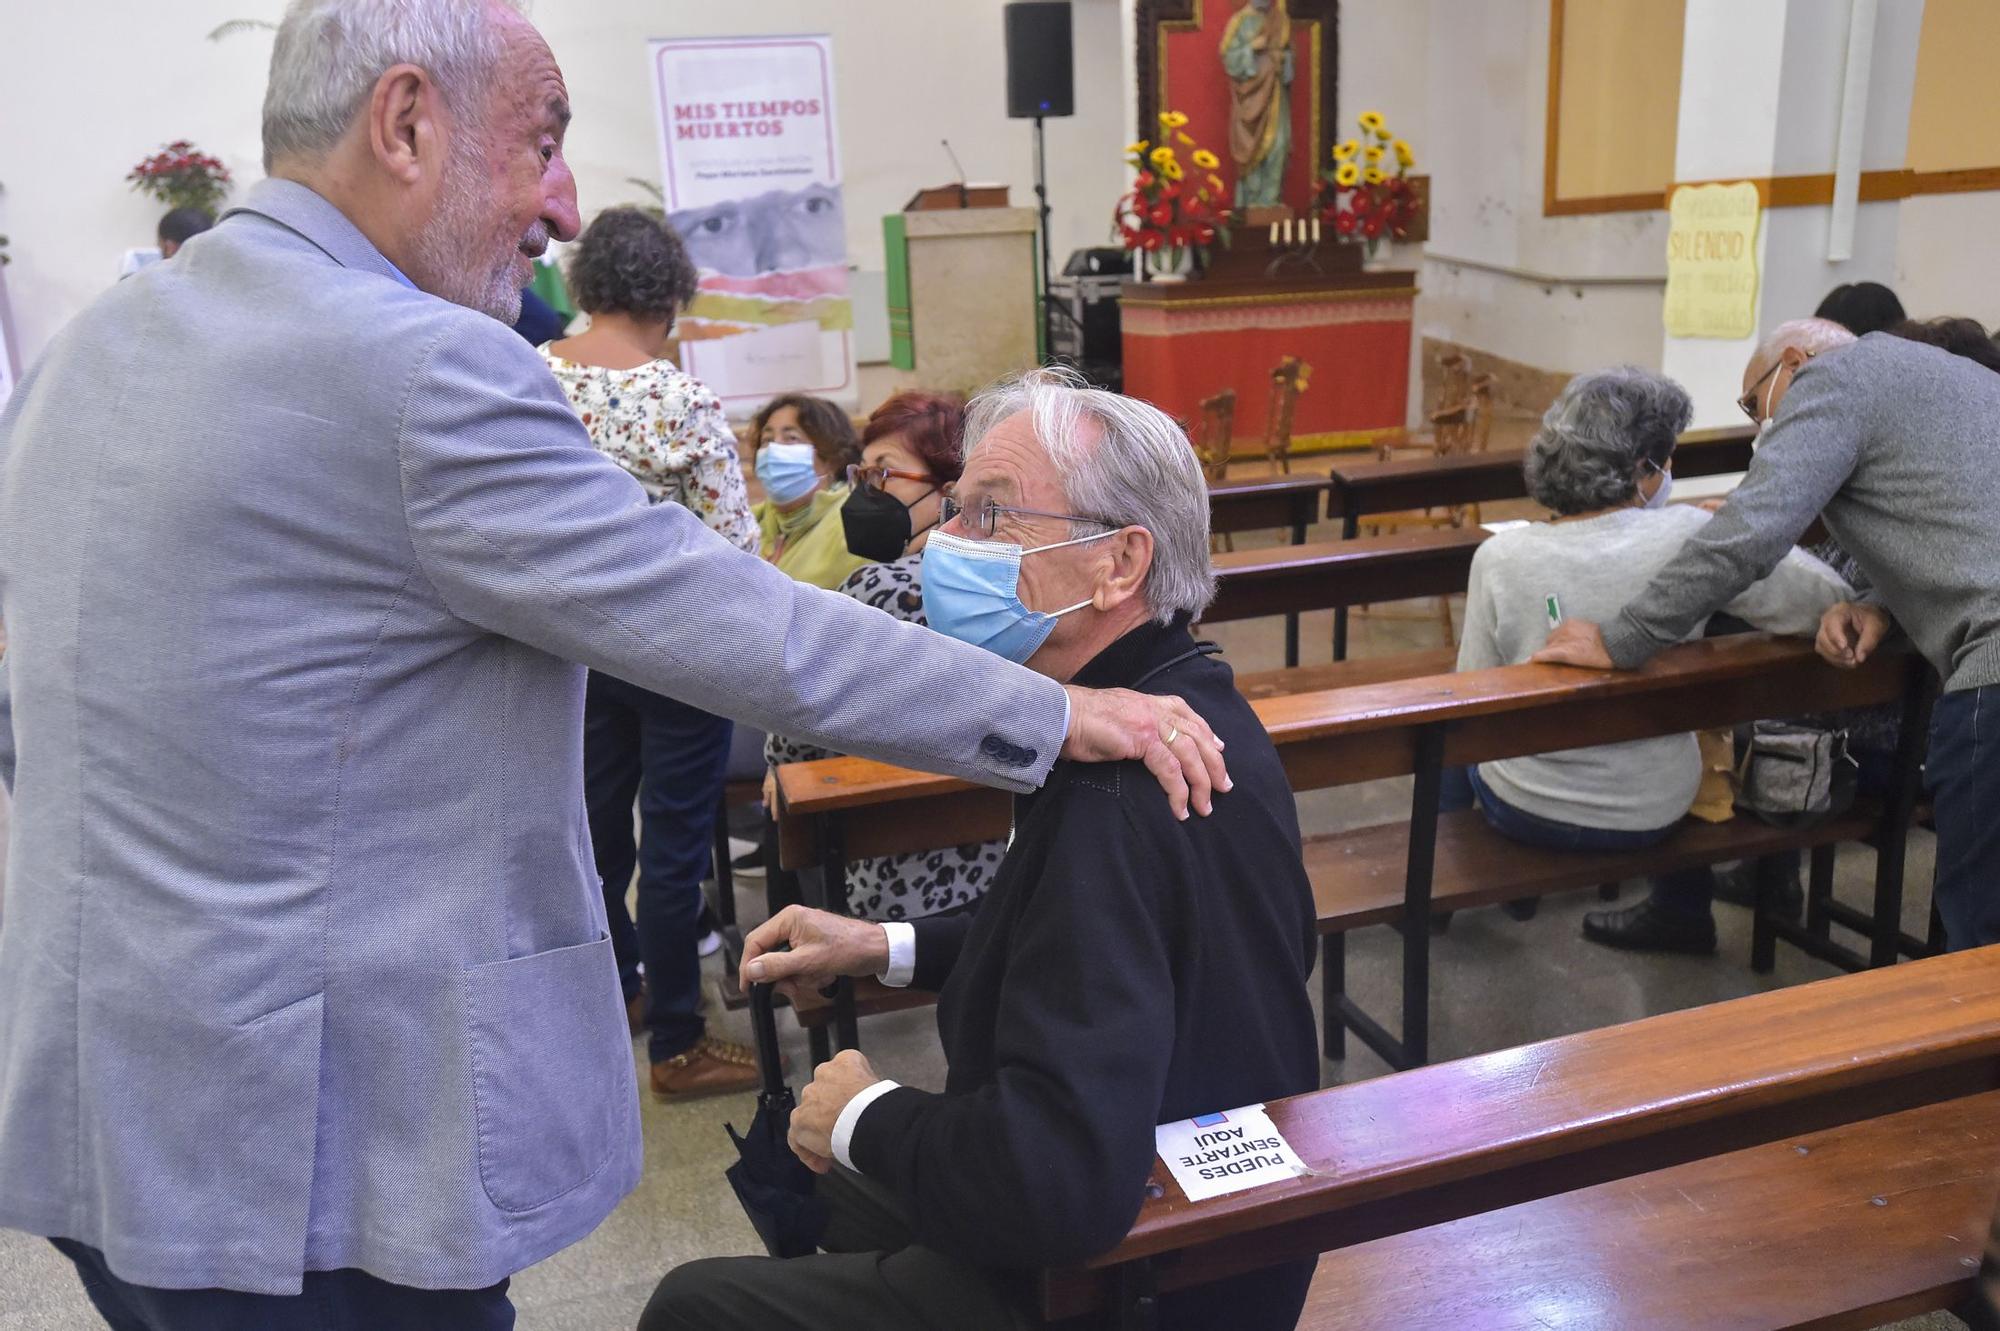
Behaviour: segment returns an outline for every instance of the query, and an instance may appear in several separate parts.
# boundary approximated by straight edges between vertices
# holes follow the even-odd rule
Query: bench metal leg
[[[845,915],[847,906],[844,841],[837,819],[824,819],[820,827],[820,870],[817,883],[806,884],[807,905]],[[853,986],[851,979],[842,976],[833,986],[832,1001],[834,1009],[833,1030],[838,1049],[858,1049],[858,1023],[854,1005]]]
[[[1348,640],[1348,607],[1340,606],[1334,610],[1333,660],[1338,661],[1346,660]],[[1342,515],[1342,540],[1352,540],[1358,535],[1359,515],[1350,513]]]
[[[1761,867],[1753,866],[1752,874],[1753,890],[1753,923],[1751,947],[1751,969],[1758,974],[1769,974],[1774,970],[1777,936],[1774,926],[1775,886],[1769,873],[1762,871]]]
[[[1323,1006],[1323,1056],[1330,1060],[1338,1061],[1346,1058],[1346,1026],[1342,1016],[1341,1005],[1345,995],[1345,935],[1341,932],[1321,936],[1321,975]]]
[[[715,913],[726,934],[735,932],[737,924],[736,906],[729,840],[728,806],[725,800],[719,804],[714,832],[713,856],[716,888]]]
[[[1836,854],[1836,846],[1832,843],[1826,843],[1812,848],[1809,863],[1805,925],[1807,931],[1822,939],[1829,938],[1831,921],[1827,910],[1831,902]]]
[[[1877,839],[1876,887],[1869,957],[1871,968],[1895,964],[1902,940],[1901,923],[1907,832],[1916,802],[1927,741],[1929,713],[1934,694],[1933,674],[1914,660],[1911,665],[1912,679],[1904,694],[1893,789]]]
[[[1431,935],[1428,925],[1432,895],[1445,730],[1438,725],[1422,728],[1416,737],[1415,772],[1412,798],[1403,923],[1403,1017],[1402,1042],[1409,1066],[1421,1066],[1428,1061],[1428,1033],[1430,948]]]
[[[1156,1278],[1150,1261],[1144,1259],[1117,1266],[1114,1273],[1115,1295],[1115,1311],[1112,1325],[1119,1331],[1158,1331],[1159,1316]]]

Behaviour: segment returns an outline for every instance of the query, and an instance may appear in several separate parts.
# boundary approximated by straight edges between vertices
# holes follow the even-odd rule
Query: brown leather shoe
[[[643,986],[626,1004],[629,1031],[635,1037],[646,1031],[646,1016],[647,994]]]
[[[653,1094],[662,1101],[683,1100],[755,1090],[761,1083],[753,1049],[739,1044],[706,1036],[692,1048],[671,1058],[652,1063],[650,1075]]]

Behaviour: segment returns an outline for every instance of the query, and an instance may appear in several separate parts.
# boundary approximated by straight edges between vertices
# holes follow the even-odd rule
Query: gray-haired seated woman
[[[1472,563],[1458,669],[1469,670],[1524,662],[1545,643],[1554,614],[1601,622],[1613,619],[1711,515],[1693,505],[1669,506],[1672,451],[1692,415],[1689,397],[1678,383],[1627,365],[1577,377],[1564,388],[1529,447],[1525,470],[1529,494],[1556,515],[1552,520],[1498,533],[1481,545]],[[1465,808],[1475,795],[1487,821],[1500,835],[1534,846],[1585,851],[1637,849],[1662,841],[1674,831],[1693,803],[1702,770],[1694,735],[1676,735],[1502,760],[1447,774],[1443,808]],[[1657,876],[1649,899],[1632,908],[1590,913],[1583,924],[1585,937],[1615,947],[1707,954],[1715,948],[1711,873],[1702,867]],[[1729,614],[1772,632],[1811,636],[1826,608],[1852,594],[1832,568],[1796,548],[1771,572],[1722,608]]]

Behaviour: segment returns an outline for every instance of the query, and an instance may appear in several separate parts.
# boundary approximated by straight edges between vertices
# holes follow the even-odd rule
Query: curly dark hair
[[[567,260],[567,282],[572,299],[586,314],[623,313],[651,321],[664,319],[670,326],[697,292],[697,272],[678,234],[665,222],[636,207],[619,207],[602,211],[580,236]]]
[[[801,430],[813,444],[817,455],[828,467],[833,478],[844,479],[845,468],[860,461],[861,446],[852,422],[846,412],[827,399],[801,394],[786,394],[772,399],[760,408],[753,419],[751,438],[760,438],[770,418],[781,409],[789,407],[796,412]]]
[[[1932,346],[1972,361],[2000,373],[2000,347],[1977,320],[1963,317],[1941,317],[1926,321],[1906,320],[1884,330],[1891,335]]]

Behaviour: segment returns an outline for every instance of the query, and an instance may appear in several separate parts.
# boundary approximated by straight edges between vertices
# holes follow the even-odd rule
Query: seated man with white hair
[[[824,1253],[798,1259],[724,1258],[682,1265],[659,1285],[641,1329],[1018,1327],[1035,1325],[1015,1270],[1076,1264],[1117,1244],[1138,1214],[1155,1151],[1154,1125],[1317,1089],[1318,1057],[1306,984],[1313,960],[1314,915],[1291,790],[1272,743],[1223,664],[1187,628],[1212,597],[1206,484],[1182,432],[1156,408],[1042,372],[993,390],[971,404],[965,467],[924,556],[930,625],[1062,680],[1179,693],[1226,743],[1234,785],[1207,820],[1178,821],[1140,765],[1059,766],[1041,791],[1016,801],[1013,843],[977,914],[884,925],[791,906],[746,939],[742,979],[792,990],[862,974],[942,992],[937,1019],[949,1067],[942,1095],[884,1081],[852,1050],[819,1067],[791,1120],[792,1147],[816,1172],[834,1215]],[[1164,1296],[1162,1327],[1292,1328],[1315,1265],[1310,1260]]]
[[[1933,797],[1938,838],[1934,895],[1952,950],[2000,942],[2000,764],[1993,761],[2000,738],[2000,376],[1966,358],[1881,332],[1859,338],[1822,319],[1783,323],[1760,345],[1744,372],[1741,408],[1763,431],[1745,480],[1716,515],[1602,628],[1586,619],[1568,619],[1534,659],[1603,669],[1636,667],[1776,567],[1817,516],[1856,562],[1869,587],[1859,600],[1834,605],[1822,618],[1817,645],[1822,656],[1839,667],[1858,666],[1898,624],[1943,679],[1943,695],[1934,708],[1926,776]],[[1996,692],[1996,709],[1983,709],[1985,693]]]

